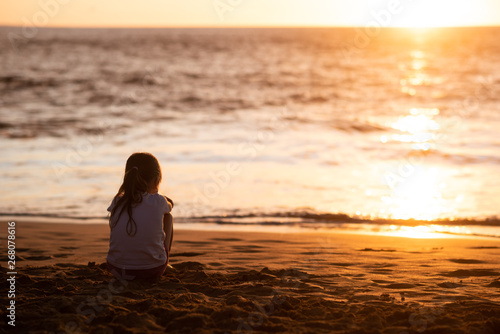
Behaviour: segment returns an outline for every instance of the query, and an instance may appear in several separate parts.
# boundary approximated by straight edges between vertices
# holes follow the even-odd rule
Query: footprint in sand
[[[251,242],[258,243],[278,243],[295,244],[301,244],[299,243],[292,242],[281,240],[274,240],[266,239],[264,240],[251,240]]]
[[[396,250],[394,249],[377,249],[367,248],[363,248],[365,249],[361,249],[358,251],[369,252],[396,252]]]
[[[405,289],[414,288],[416,285],[408,283],[393,283],[384,286],[385,288],[394,289]]]
[[[352,266],[358,264],[356,263],[329,263],[329,265],[341,267],[347,267]]]
[[[208,265],[211,266],[218,267],[226,265],[224,263],[216,262],[209,262]]]
[[[204,255],[207,253],[188,252],[184,252],[182,253],[173,253],[172,256],[179,257],[192,257]]]
[[[462,269],[454,271],[440,274],[443,276],[450,277],[458,277],[462,278],[473,277],[496,276],[500,275],[500,273],[492,270],[490,269],[479,269],[467,270]]]
[[[60,232],[48,231],[44,231],[41,233],[47,234],[51,236],[70,236],[73,234],[66,232]]]
[[[383,268],[396,267],[397,265],[398,264],[390,263],[380,263],[376,262],[378,263],[369,264],[361,266],[361,267],[371,269],[378,269]]]
[[[478,260],[472,259],[450,259],[448,260],[455,263],[464,264],[481,264],[486,263],[486,262]]]
[[[41,254],[46,252],[44,250],[32,249],[30,249],[26,250],[30,253],[37,254]]]
[[[469,247],[469,249],[496,249],[500,248],[500,247],[492,246],[478,246],[476,247]]]
[[[56,267],[69,268],[78,268],[82,266],[80,265],[79,265],[72,263],[56,263],[55,265]]]
[[[57,254],[53,254],[55,255],[52,257],[59,258],[65,258],[72,255],[71,253],[61,253]]]
[[[193,241],[181,240],[177,240],[176,243],[180,243],[192,245],[198,245],[200,246],[213,244],[212,242],[198,241]]]
[[[176,269],[181,271],[192,270],[201,270],[205,269],[205,265],[201,263],[197,262],[191,262],[187,261],[189,262],[184,262],[173,264],[171,265]]]
[[[18,255],[17,260],[20,261],[25,260],[36,261],[40,261],[47,260],[53,258],[52,256],[48,255],[42,255],[47,251],[42,250],[26,248],[24,248],[23,251],[28,253],[28,255],[23,257],[19,257]]]
[[[369,272],[373,274],[378,274],[382,275],[384,274],[388,275],[386,274],[390,274],[394,271],[390,269],[376,269]]]
[[[441,283],[438,283],[437,285],[442,288],[446,288],[451,289],[463,286],[463,284],[456,283],[452,282],[445,282]]]
[[[211,240],[217,241],[234,242],[242,241],[242,239],[234,238],[212,238]]]
[[[262,248],[264,248],[264,247],[256,245],[244,245],[240,246],[238,245],[236,246],[232,246],[233,249],[238,252],[249,253],[258,253],[263,252]]]
[[[374,283],[381,284],[390,284],[394,283],[394,281],[380,280],[374,279],[372,280]]]
[[[54,258],[51,256],[40,255],[36,256],[31,256],[25,257],[25,260],[38,261],[48,260]]]
[[[500,288],[500,279],[498,279],[494,281],[487,285],[485,286],[488,287]]]

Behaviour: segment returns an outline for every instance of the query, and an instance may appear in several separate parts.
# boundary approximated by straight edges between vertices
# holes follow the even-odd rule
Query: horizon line
[[[367,26],[357,25],[236,25],[232,26],[208,25],[177,25],[173,26],[163,25],[152,25],[148,26],[144,25],[112,25],[108,26],[100,25],[91,26],[85,25],[48,25],[42,27],[34,26],[38,29],[260,29],[281,28],[285,29],[294,28],[313,28],[364,28]],[[413,26],[394,26],[378,27],[382,29],[419,29],[423,30],[434,29],[463,28],[487,28],[500,27],[500,23],[496,25],[492,24],[481,25],[461,25],[439,26],[429,26],[425,27]],[[0,28],[23,28],[27,25],[20,25],[0,24]]]

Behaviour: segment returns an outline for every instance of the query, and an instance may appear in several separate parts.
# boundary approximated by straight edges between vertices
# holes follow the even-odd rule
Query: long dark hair
[[[134,153],[128,159],[126,163],[125,172],[123,182],[114,198],[115,204],[112,209],[109,219],[109,224],[112,229],[116,226],[125,209],[129,217],[126,228],[128,236],[134,236],[137,231],[137,225],[132,216],[132,212],[133,206],[142,202],[143,198],[143,194],[147,192],[152,186],[158,188],[162,177],[160,165],[156,157],[149,153]]]

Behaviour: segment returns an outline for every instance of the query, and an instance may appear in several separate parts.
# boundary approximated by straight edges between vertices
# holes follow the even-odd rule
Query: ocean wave
[[[62,83],[59,78],[48,77],[44,78],[44,77],[37,78],[20,75],[4,75],[0,77],[0,89],[7,90],[15,90],[30,89],[38,87],[56,87],[61,85]]]
[[[430,158],[437,158],[442,159],[445,161],[451,162],[456,165],[484,164],[485,163],[500,164],[500,155],[495,155],[491,150],[489,155],[485,154],[482,155],[478,154],[473,154],[471,151],[462,153],[449,153],[442,149],[430,148],[424,151],[420,150],[415,150],[406,154],[409,156],[424,156]]]
[[[480,226],[489,226],[500,227],[500,217],[491,217],[482,219],[466,218],[452,218],[446,219],[426,220],[408,219],[368,218],[352,216],[344,213],[322,213],[300,212],[275,212],[277,213],[265,214],[231,215],[221,216],[209,216],[193,217],[192,219],[215,222],[222,224],[255,224],[255,220],[262,220],[262,224],[276,224],[276,225],[300,222],[305,224],[312,223],[326,223],[335,224],[339,223],[360,224],[393,225],[410,226],[428,225],[431,224],[443,225]]]
[[[317,223],[321,223],[325,225],[332,224],[360,224],[383,225],[410,226],[435,225],[458,226],[479,226],[500,227],[500,217],[495,216],[482,219],[466,218],[456,218],[429,220],[405,219],[371,218],[358,217],[342,213],[315,213],[298,211],[300,212],[280,212],[260,214],[222,215],[216,215],[185,217],[179,217],[181,222],[213,223],[223,225],[273,225],[277,226],[294,225],[311,225]],[[30,217],[81,220],[107,219],[107,216],[78,216],[64,215],[53,213],[17,213],[1,212],[0,216],[17,217]]]

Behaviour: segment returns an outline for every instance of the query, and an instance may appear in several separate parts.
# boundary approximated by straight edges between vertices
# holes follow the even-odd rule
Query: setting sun
[[[394,26],[418,28],[444,27],[465,25],[468,21],[481,20],[474,11],[474,2],[466,0],[442,0],[438,1],[428,0],[421,0],[408,3],[408,7],[401,14],[400,18],[396,17]]]

